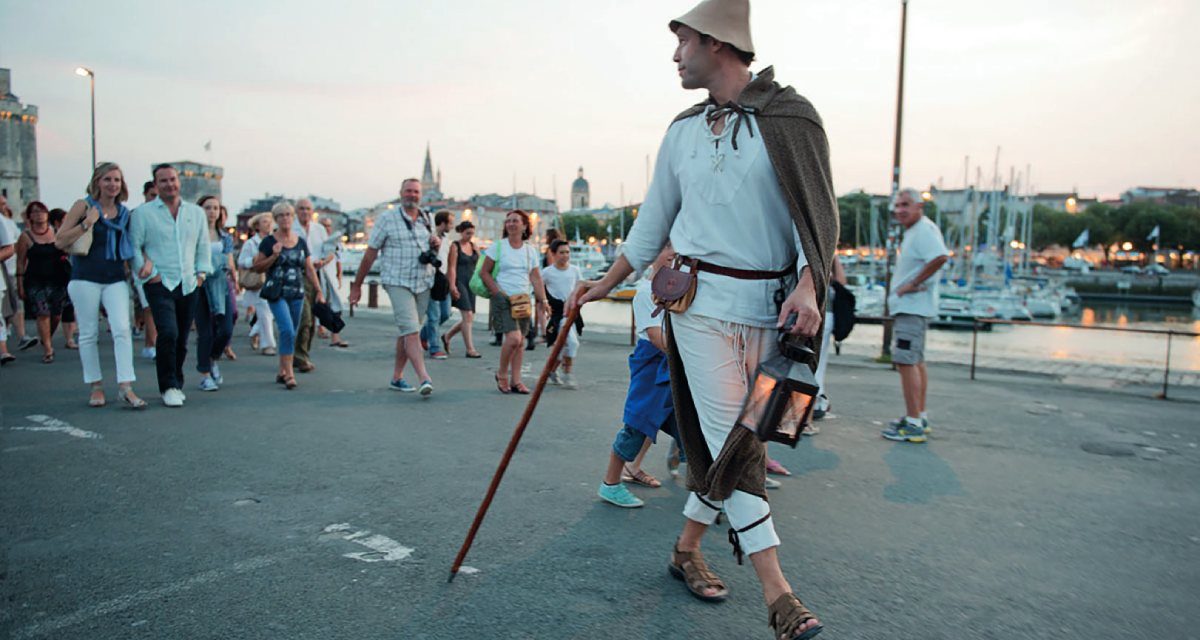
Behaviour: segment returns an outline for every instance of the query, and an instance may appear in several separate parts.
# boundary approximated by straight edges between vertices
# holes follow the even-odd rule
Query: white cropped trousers
[[[686,313],[671,316],[673,337],[687,373],[688,382],[706,443],[713,458],[717,458],[738,417],[751,380],[760,362],[778,354],[777,331]],[[714,523],[720,509],[724,510],[731,527],[741,530],[771,513],[767,501],[757,496],[736,490],[723,502],[704,498],[712,507],[708,506],[694,493],[689,496],[682,515],[692,520],[709,526]],[[781,544],[770,517],[763,522],[739,535],[740,544],[745,554],[752,554]]]

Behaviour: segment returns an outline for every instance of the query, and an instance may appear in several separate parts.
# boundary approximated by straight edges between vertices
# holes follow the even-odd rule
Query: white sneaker
[[[548,384],[559,385],[563,383],[561,383],[559,375],[557,371],[553,371],[549,373],[547,380]]]
[[[215,361],[211,365],[211,369],[210,373],[213,380],[217,385],[223,384],[223,378],[220,372],[219,366]]]
[[[171,388],[162,393],[162,400],[164,405],[168,407],[182,407],[184,403],[183,393],[179,389]]]
[[[769,477],[765,477],[765,488],[770,489],[779,489],[783,484],[779,481]]]
[[[574,372],[564,372],[561,377],[562,385],[565,389],[578,389],[578,384],[573,373]]]
[[[144,347],[141,352],[142,357],[146,359],[153,360],[156,358],[156,347]]]

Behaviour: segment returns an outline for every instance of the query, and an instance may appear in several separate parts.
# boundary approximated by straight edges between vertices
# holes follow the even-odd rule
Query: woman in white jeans
[[[98,349],[100,306],[104,307],[113,339],[120,401],[130,408],[143,409],[147,404],[133,392],[132,385],[136,378],[134,370],[129,307],[130,292],[126,279],[125,265],[133,256],[134,250],[128,235],[130,211],[123,203],[129,196],[121,169],[114,163],[101,163],[95,170],[88,186],[86,198],[75,202],[65,219],[55,244],[62,250],[90,231],[93,240],[87,255],[72,256],[72,278],[68,285],[68,293],[75,308],[80,333],[79,348],[85,383],[92,386],[88,406],[103,407],[106,402]]]
[[[255,308],[256,322],[249,335],[253,341],[257,337],[261,355],[273,356],[277,354],[273,318],[268,301],[262,299],[257,291],[244,290],[243,305]],[[255,233],[246,240],[239,253],[237,263],[238,269],[250,269],[258,252],[262,239],[274,231],[274,222],[270,212],[263,212],[251,218],[248,225]]]

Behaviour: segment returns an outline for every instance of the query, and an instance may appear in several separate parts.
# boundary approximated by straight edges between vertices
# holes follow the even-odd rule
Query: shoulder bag
[[[482,265],[484,264],[486,256],[482,256],[476,261],[475,270],[469,282],[469,289],[478,296],[485,299],[490,299],[491,293],[483,282],[481,276]],[[492,271],[493,280],[497,279],[500,268],[500,259],[503,251],[502,246],[506,240],[501,239],[497,241],[497,256]]]

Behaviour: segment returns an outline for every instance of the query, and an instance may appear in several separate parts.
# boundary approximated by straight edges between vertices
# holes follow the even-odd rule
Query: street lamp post
[[[76,68],[75,73],[80,76],[89,78],[90,86],[91,108],[91,166],[94,171],[96,163],[95,108],[95,76],[94,71],[88,68],[80,66]]]
[[[900,189],[901,157],[901,143],[906,43],[907,8],[908,0],[902,0],[901,28],[898,91],[895,126],[893,163],[891,177],[891,186],[890,205],[893,209]],[[890,316],[889,300],[892,284],[892,262],[899,234],[899,229],[889,210],[888,230],[886,242],[884,316]],[[890,360],[891,354],[892,324],[885,320],[883,327],[883,340],[881,357]]]

